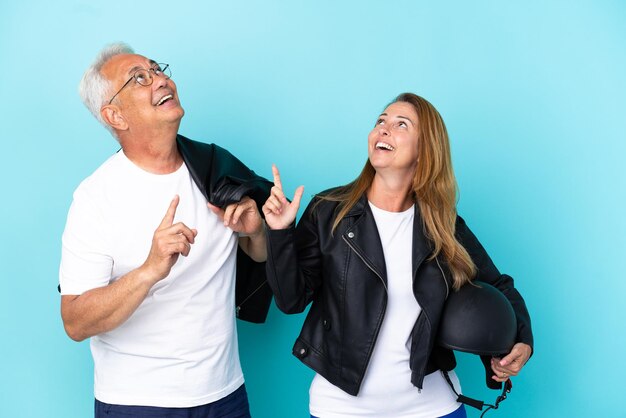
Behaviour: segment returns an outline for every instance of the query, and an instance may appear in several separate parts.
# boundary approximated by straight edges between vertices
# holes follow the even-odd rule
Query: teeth
[[[383,149],[391,151],[395,150],[394,149],[391,145],[384,142],[377,142],[376,145],[376,149]]]
[[[162,99],[161,98],[157,104],[157,106],[158,106],[162,104],[167,100],[171,99],[174,97],[170,94],[165,96]]]

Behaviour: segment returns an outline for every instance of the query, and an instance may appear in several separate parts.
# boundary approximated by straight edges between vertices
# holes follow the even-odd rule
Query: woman
[[[286,313],[297,313],[312,305],[293,349],[294,355],[317,372],[310,389],[310,410],[313,417],[466,417],[465,411],[439,370],[450,371],[455,367],[454,353],[434,344],[446,295],[472,280],[487,282],[501,290],[512,303],[518,320],[517,342],[507,356],[491,359],[489,374],[495,384],[517,374],[531,355],[533,339],[528,312],[510,277],[500,274],[479,242],[456,212],[456,183],[451,164],[448,136],[441,116],[427,100],[406,92],[397,97],[380,115],[368,138],[368,160],[358,178],[350,184],[327,191],[314,198],[296,227],[292,227],[304,188],[299,186],[291,203],[285,198],[277,168],[273,167],[275,185],[263,209],[268,229],[268,280],[275,295],[277,306]],[[457,377],[451,371],[450,375],[458,390]]]

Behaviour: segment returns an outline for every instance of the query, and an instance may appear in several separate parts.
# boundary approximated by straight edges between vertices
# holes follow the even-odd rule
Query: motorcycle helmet
[[[451,293],[446,300],[438,334],[438,344],[448,349],[480,355],[498,356],[509,353],[515,342],[517,331],[517,323],[515,313],[508,299],[496,288],[486,283],[476,281],[463,286],[457,291]]]
[[[508,354],[515,343],[517,332],[517,322],[515,313],[509,301],[502,292],[487,283],[477,281],[463,285],[458,291],[451,293],[446,300],[443,310],[437,338],[437,344],[448,349],[485,356],[499,357]],[[488,406],[481,417],[489,410],[498,408],[501,401],[505,400],[512,387],[510,379],[504,383],[501,394],[492,405],[457,393],[446,371],[442,371],[443,376],[457,397],[457,401],[473,407],[482,411],[484,406]]]

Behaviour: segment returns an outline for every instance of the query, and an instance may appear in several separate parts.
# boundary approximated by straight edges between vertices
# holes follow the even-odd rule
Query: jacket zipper
[[[435,257],[436,262],[439,269],[442,274],[443,279],[445,284],[446,284],[446,300],[449,294],[449,287],[446,278],[445,274],[441,266],[437,257]],[[420,373],[422,378],[422,385],[423,383],[424,373],[426,365],[426,363],[425,362]],[[430,322],[424,310],[422,309],[421,313],[420,311],[420,317],[423,313],[426,316],[426,320]],[[418,386],[418,393],[421,393],[422,388]]]
[[[342,238],[346,243],[363,262],[380,280],[384,287],[386,293],[388,294],[387,286],[380,274],[373,268],[371,264],[367,262],[364,258],[350,242],[342,234]],[[382,317],[381,318],[376,327],[376,333],[374,337],[374,341],[377,341],[381,326],[384,319],[386,308],[386,301]],[[372,351],[368,352],[368,364],[371,358]],[[361,385],[363,380],[363,376],[361,376]]]
[[[241,309],[241,306],[244,304],[267,283],[267,280],[266,280],[260,285],[251,293],[237,306],[236,307],[236,316],[239,317],[239,313]]]
[[[356,254],[365,264],[380,280],[384,287],[386,292],[388,293],[388,291],[387,286],[385,282],[378,272],[371,266],[371,264],[366,261],[352,244],[342,235],[342,238],[347,244]]]
[[[444,299],[447,299],[449,294],[449,286],[447,282],[445,274],[439,262],[438,257],[435,257],[436,262],[440,271],[441,271],[445,285],[446,285],[446,298]]]

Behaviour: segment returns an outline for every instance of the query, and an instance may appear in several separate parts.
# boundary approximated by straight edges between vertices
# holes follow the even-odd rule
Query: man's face
[[[163,75],[158,75],[152,71],[148,71],[152,79],[152,84],[145,86],[140,84],[133,79],[116,95],[111,104],[116,107],[128,125],[129,130],[153,129],[164,125],[179,124],[185,112],[180,104],[175,83]],[[113,57],[102,66],[101,73],[111,82],[111,90],[107,96],[112,97],[139,69],[148,70],[154,67],[156,63],[141,55],[129,54],[121,54]]]

